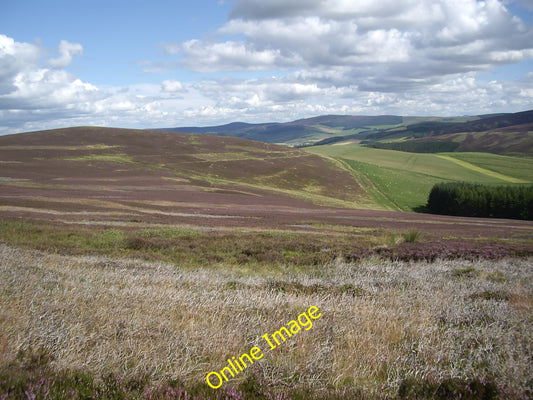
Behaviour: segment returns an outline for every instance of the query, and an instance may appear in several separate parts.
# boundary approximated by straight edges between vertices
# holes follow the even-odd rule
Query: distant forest
[[[461,145],[459,143],[448,141],[406,141],[402,142],[374,142],[365,144],[367,147],[390,150],[394,150],[417,153],[430,153],[453,152]]]
[[[433,213],[459,216],[505,218],[514,219],[533,220],[533,186],[490,186],[467,183],[441,183],[434,185],[429,195],[427,206],[428,210]]]

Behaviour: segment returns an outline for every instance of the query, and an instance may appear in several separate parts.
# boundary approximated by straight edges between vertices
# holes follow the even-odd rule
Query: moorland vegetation
[[[292,266],[283,262],[271,274],[267,267],[256,269],[255,264],[210,263],[194,268],[173,264],[103,256],[66,256],[0,245],[2,288],[0,298],[2,304],[0,386],[3,399],[37,398],[86,399],[352,399],[445,399],[449,398],[492,399],[526,398],[531,395],[532,273],[528,259],[475,260],[391,261],[376,257],[350,262],[340,259],[318,265]],[[290,318],[307,310],[313,304],[322,312],[312,329],[278,346],[219,389],[210,389],[205,382],[206,373],[223,365],[230,356],[240,354],[261,343],[264,332],[274,332]]]
[[[316,146],[303,150],[232,138],[165,132],[82,127],[0,137],[0,399],[274,399],[524,399],[532,397],[533,227],[531,221],[457,217],[407,212],[425,205],[432,186],[448,180],[518,188],[533,183],[532,158],[482,153],[447,153],[419,154],[365,147],[355,144]],[[220,370],[232,356],[241,355],[259,344],[266,332],[274,332],[314,305],[322,313],[309,330],[278,345],[215,391],[206,384],[206,373]],[[329,117],[308,121],[333,135],[341,118]],[[360,118],[353,118],[350,133],[362,129]],[[394,118],[382,118],[379,123],[408,123]]]

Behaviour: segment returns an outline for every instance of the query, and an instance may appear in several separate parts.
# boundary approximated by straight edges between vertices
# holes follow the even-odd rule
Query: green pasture
[[[453,157],[459,160],[467,161],[472,164],[488,170],[494,171],[514,178],[524,180],[530,183],[533,182],[533,158],[517,157],[512,157],[486,153],[460,153],[453,153]]]
[[[311,147],[305,150],[336,161],[351,173],[357,181],[364,189],[377,208],[408,211],[417,210],[425,206],[429,192],[435,183],[446,181],[460,181],[492,185],[525,184],[533,184],[533,158],[514,157],[483,153],[450,153],[430,154],[412,153],[389,150],[368,148],[355,144],[346,145],[330,145]]]

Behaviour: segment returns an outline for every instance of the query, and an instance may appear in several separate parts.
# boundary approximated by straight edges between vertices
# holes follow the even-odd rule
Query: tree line
[[[455,152],[460,145],[460,143],[448,141],[404,141],[402,142],[379,142],[363,143],[368,147],[380,149],[393,150],[416,153],[428,153]]]
[[[427,209],[432,213],[461,216],[478,217],[507,218],[514,219],[533,220],[533,186],[492,186],[468,183],[438,183],[433,186],[428,198]]]

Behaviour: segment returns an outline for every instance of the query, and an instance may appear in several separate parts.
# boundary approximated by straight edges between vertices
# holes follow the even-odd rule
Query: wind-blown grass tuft
[[[413,243],[417,241],[420,237],[421,236],[421,232],[415,229],[412,229],[407,232],[405,232],[402,236],[405,242],[408,243]]]

